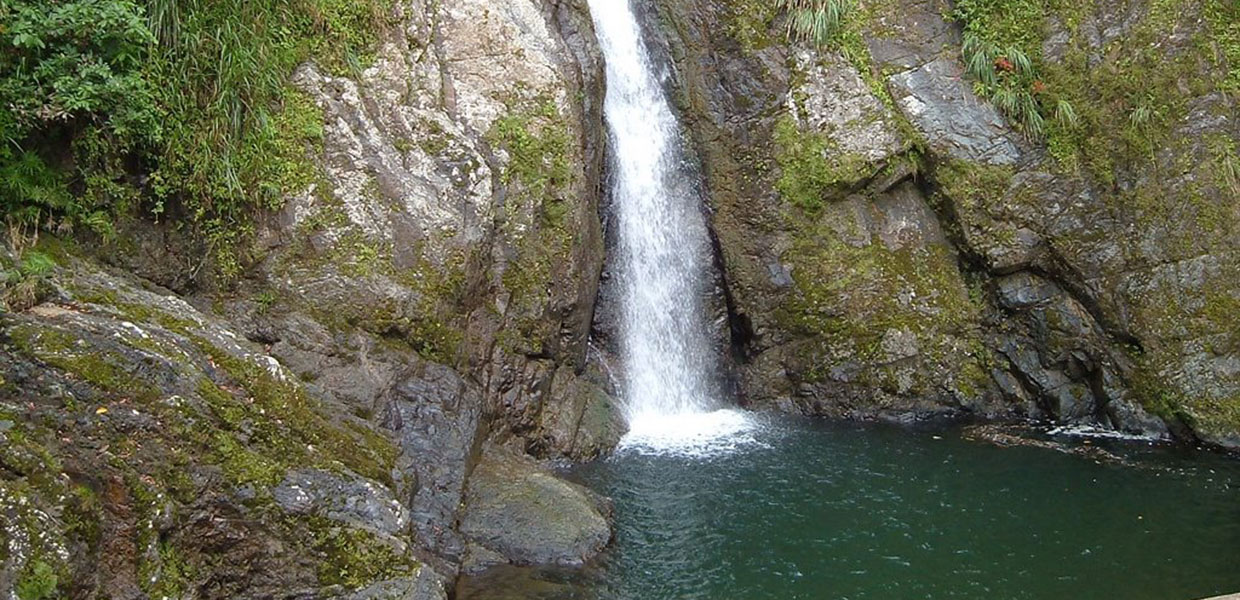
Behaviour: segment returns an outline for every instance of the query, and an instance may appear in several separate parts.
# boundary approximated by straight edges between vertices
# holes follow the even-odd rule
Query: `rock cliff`
[[[903,420],[944,414],[1043,420],[1236,446],[1238,374],[1230,309],[1237,297],[1236,124],[1234,8],[1215,1],[1062,7],[1055,3],[920,2],[862,1],[826,44],[785,43],[782,16],[762,2],[654,1],[671,35],[678,97],[701,154],[738,328],[745,403],[813,414]],[[966,69],[963,35],[1023,44],[1040,73],[1031,87],[1043,105],[1061,99],[1083,109],[1042,132],[1031,132],[977,93],[981,85]]]
[[[204,243],[173,225],[136,216],[111,240],[43,233],[35,246],[56,266],[23,282],[21,307],[0,319],[0,598],[448,598],[459,574],[497,565],[580,565],[607,544],[609,505],[533,459],[589,460],[609,452],[624,431],[603,357],[612,354],[607,255],[602,65],[584,0],[397,1],[373,59],[350,76],[306,62],[291,74],[289,96],[309,118],[303,147],[314,170],[277,211],[260,216],[239,281],[217,286],[201,259]],[[1240,447],[1240,110],[1240,14],[1224,0],[1010,3],[879,0],[859,1],[827,43],[788,42],[784,17],[769,0],[637,0],[666,64],[666,84],[696,149],[714,246],[717,282],[710,292],[715,336],[739,402],[749,407],[836,417],[904,421],[942,417],[1043,421]],[[973,79],[963,37],[1031,54],[1041,106],[1061,100],[1075,111],[1037,132]],[[36,240],[11,231],[1,261],[7,271]]]
[[[40,282],[33,309],[0,315],[0,469],[2,484],[0,596],[148,598],[441,598],[450,593],[463,561],[493,547],[490,563],[538,561],[572,552],[578,562],[595,554],[611,535],[597,505],[588,502],[535,552],[519,552],[525,538],[503,545],[477,533],[494,526],[494,502],[470,506],[467,497],[513,497],[505,506],[518,512],[544,492],[583,495],[533,462],[502,458],[508,454],[588,459],[612,448],[621,432],[606,378],[587,368],[587,346],[603,256],[598,200],[602,166],[601,65],[584,2],[414,2],[395,4],[389,29],[369,66],[347,78],[305,63],[292,75],[290,95],[317,116],[305,147],[317,171],[282,209],[259,222],[244,278],[230,288],[218,288],[187,259],[194,245],[181,230],[139,219],[104,246],[43,238],[38,247],[58,263]],[[468,474],[494,471],[512,479],[483,478],[474,492]],[[535,492],[506,489],[537,481]],[[583,534],[589,543],[564,546]]]

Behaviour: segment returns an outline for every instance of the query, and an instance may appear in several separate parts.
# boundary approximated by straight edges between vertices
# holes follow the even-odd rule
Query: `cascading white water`
[[[745,417],[734,411],[713,411],[719,407],[718,392],[711,376],[714,361],[708,339],[701,295],[707,281],[708,234],[691,169],[686,168],[682,132],[658,78],[630,0],[590,0],[591,13],[606,63],[607,90],[604,109],[611,137],[614,199],[618,231],[618,254],[615,262],[622,298],[621,333],[624,364],[624,397],[631,438],[690,441],[726,435],[744,427]]]

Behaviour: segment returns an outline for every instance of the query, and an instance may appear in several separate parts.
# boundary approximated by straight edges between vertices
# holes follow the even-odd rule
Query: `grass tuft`
[[[789,39],[808,42],[818,46],[827,45],[841,28],[847,15],[856,9],[855,0],[777,0],[778,7],[785,10],[787,14],[786,28]]]

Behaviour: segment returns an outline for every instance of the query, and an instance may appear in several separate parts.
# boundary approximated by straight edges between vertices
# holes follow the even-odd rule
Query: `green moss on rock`
[[[984,214],[1004,199],[1016,170],[1009,166],[987,165],[956,159],[948,159],[935,164],[932,174],[940,195],[953,201],[960,218],[965,219]]]
[[[753,52],[770,46],[775,38],[773,34],[774,24],[778,14],[776,3],[768,0],[735,0],[725,4],[724,15],[726,32],[747,52]]]
[[[775,184],[782,198],[794,206],[812,214],[818,212],[829,200],[842,198],[849,188],[872,174],[876,166],[864,157],[840,152],[827,137],[819,133],[801,131],[792,117],[786,115],[777,122],[774,133],[775,159],[780,169],[780,177]]]
[[[1209,27],[1208,32],[1211,45],[1216,51],[1211,57],[1219,68],[1225,70],[1226,75],[1218,84],[1218,90],[1231,94],[1240,94],[1240,4],[1227,0],[1206,0],[1202,11]]]
[[[522,193],[538,202],[541,218],[550,226],[561,222],[569,207],[564,194],[574,177],[574,170],[570,161],[572,156],[570,131],[554,101],[549,97],[539,97],[523,109],[511,108],[509,113],[496,120],[488,136],[490,143],[508,152],[509,160],[501,176],[502,182],[509,185],[519,182]]]
[[[277,475],[294,466],[316,465],[331,469],[338,465],[377,481],[390,483],[397,450],[392,442],[379,436],[357,437],[341,424],[333,422],[317,410],[315,404],[295,381],[282,381],[254,362],[223,352],[202,338],[195,338],[194,343],[222,371],[230,385],[245,392],[244,396],[215,391],[220,387],[200,384],[199,390],[214,412],[233,430],[247,430],[248,443],[243,447],[235,442],[235,433],[213,435],[209,443],[221,459],[226,469],[240,483],[273,483]]]
[[[55,513],[47,510],[47,506],[67,491],[62,481],[59,465],[54,462],[45,465],[52,470],[36,478],[33,473],[18,472],[19,478],[15,480],[0,480],[0,513],[5,514],[4,527],[0,527],[0,547],[18,552],[11,556],[6,552],[7,568],[16,570],[12,590],[19,600],[50,600],[64,597],[69,588],[68,551],[65,531]],[[46,456],[46,450],[37,442],[23,436],[16,441],[11,435],[8,442],[23,445],[25,451]],[[6,440],[0,435],[0,466],[11,468],[12,450],[4,448]]]
[[[924,355],[936,360],[947,360],[959,340],[973,334],[981,309],[971,299],[956,264],[955,256],[943,245],[890,249],[878,242],[855,245],[846,242],[826,226],[808,234],[802,232],[783,261],[791,265],[795,289],[776,314],[783,327],[812,341],[802,348],[804,361],[814,366],[810,379],[823,378],[830,368],[849,359],[878,365],[893,360],[890,348],[884,348],[884,337],[893,332],[907,332],[912,338],[912,355]]]
[[[56,328],[29,324],[17,326],[10,330],[10,337],[17,348],[24,353],[108,392],[146,402],[154,401],[160,397],[160,391],[137,375],[134,365],[116,353],[92,347],[66,332]]]
[[[420,566],[405,553],[397,553],[390,544],[379,539],[373,534],[364,530],[346,526],[320,516],[310,516],[299,519],[309,527],[313,550],[320,559],[317,571],[319,582],[323,585],[338,585],[350,589],[356,589],[376,581],[411,576]]]
[[[569,264],[578,232],[574,231],[569,213],[576,204],[570,196],[577,183],[577,171],[572,165],[581,156],[572,136],[572,127],[551,98],[543,96],[530,101],[516,102],[510,105],[508,114],[497,120],[488,136],[492,144],[504,149],[510,156],[502,177],[509,194],[500,233],[513,250],[511,259],[504,267],[500,280],[510,295],[506,316],[508,321],[499,343],[510,351],[530,355],[540,354],[546,341],[556,334],[556,324],[543,313],[556,285],[555,277],[564,275],[563,270]]]

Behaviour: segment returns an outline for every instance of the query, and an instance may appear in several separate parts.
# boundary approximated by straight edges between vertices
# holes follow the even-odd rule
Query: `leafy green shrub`
[[[40,294],[40,288],[44,286],[47,277],[56,264],[47,254],[31,251],[21,256],[13,267],[0,272],[0,308],[15,310],[21,310],[37,304]]]
[[[368,49],[376,43],[392,0],[149,0],[151,24],[159,39],[150,68],[152,80],[176,83],[165,87],[161,102],[169,110],[168,131],[151,178],[158,211],[168,204],[179,205],[211,249],[219,274],[230,279],[242,268],[236,249],[250,232],[253,211],[279,208],[285,194],[306,186],[314,175],[305,158],[307,145],[321,135],[321,113],[301,94],[291,93],[287,78],[298,64],[312,58],[331,73],[342,74],[359,71]]]
[[[382,23],[378,1],[310,0],[215,0],[204,4],[179,0],[151,0],[153,25],[160,33],[159,46],[152,61],[151,78],[176,84],[165,88],[161,102],[169,109],[169,133],[155,176],[160,197],[183,200],[191,215],[210,230],[237,228],[252,207],[273,208],[279,205],[284,188],[269,184],[279,179],[282,164],[272,159],[270,150],[289,137],[296,139],[302,132],[281,131],[278,115],[288,107],[288,76],[299,63],[314,57],[332,72],[340,73],[360,69],[363,51],[375,42]],[[165,15],[180,15],[179,21]]]
[[[1110,42],[1099,56],[1082,24],[1088,15],[1106,8],[1067,0],[958,0],[951,15],[964,28],[964,57],[979,95],[995,102],[1014,123],[1032,137],[1043,139],[1058,164],[1071,170],[1085,169],[1102,184],[1113,184],[1117,169],[1141,163],[1145,169],[1158,148],[1179,144],[1170,137],[1174,126],[1188,114],[1187,100],[1215,90],[1233,94],[1240,90],[1240,5],[1233,0],[1160,1],[1144,3],[1140,19],[1129,25],[1126,34]],[[1068,34],[1053,61],[1043,61],[1042,54],[1052,16],[1058,33]],[[1028,57],[1031,69],[1004,70],[993,62],[1002,57],[1016,66],[1012,56]]]
[[[109,231],[108,206],[96,198],[75,198],[66,186],[66,169],[57,163],[66,159],[63,149],[66,143],[88,138],[100,143],[79,145],[79,164],[110,164],[109,155],[128,153],[158,141],[161,127],[152,87],[142,72],[146,52],[153,40],[146,27],[143,11],[130,0],[75,0],[59,2],[20,0],[0,4],[0,94],[0,104],[7,108],[0,116],[0,207],[9,216],[27,224],[55,220],[57,225],[85,224],[102,233]]]
[[[975,79],[975,93],[988,99],[1030,138],[1041,138],[1045,135],[1047,118],[1054,119],[1061,127],[1070,128],[1077,126],[1079,118],[1071,102],[1063,98],[1049,99],[1046,87],[1032,61],[1020,48],[1013,46],[1001,48],[995,43],[984,40],[972,32],[966,31],[963,40],[963,55],[969,75]]]
[[[15,592],[19,600],[49,600],[55,596],[59,578],[54,568],[46,562],[38,559],[29,565],[15,586]]]
[[[108,131],[117,145],[126,148],[150,139],[160,128],[149,83],[142,76],[141,67],[152,37],[145,24],[141,9],[128,0],[76,0],[63,2],[27,2],[4,3],[0,13],[7,26],[0,30],[0,41],[7,49],[0,57],[0,98],[8,110],[0,125],[6,143],[20,141],[36,131],[51,133],[60,128],[90,124]]]
[[[358,72],[383,29],[392,0],[3,0],[0,9],[0,104],[12,109],[0,112],[0,209],[24,223],[59,229],[80,224],[105,235],[117,217],[140,205],[158,214],[173,215],[204,238],[224,276],[235,274],[240,267],[233,248],[248,234],[254,211],[277,208],[285,194],[311,177],[305,147],[321,134],[321,113],[301,95],[289,93],[289,75],[298,64],[312,58],[332,73]]]

